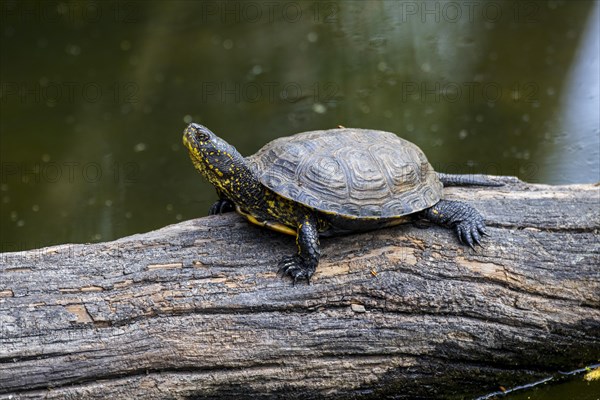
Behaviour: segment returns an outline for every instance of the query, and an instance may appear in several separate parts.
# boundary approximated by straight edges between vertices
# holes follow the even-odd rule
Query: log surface
[[[38,250],[0,254],[0,398],[323,398],[439,398],[474,396],[598,361],[600,357],[600,187],[596,185],[547,186],[527,184],[505,176],[506,186],[495,188],[445,188],[446,198],[467,200],[485,216],[490,235],[476,252],[459,244],[452,231],[433,226],[426,228],[410,225],[321,240],[323,257],[310,286],[276,277],[277,261],[295,251],[294,238],[255,227],[233,214],[196,219],[107,243],[55,246]]]

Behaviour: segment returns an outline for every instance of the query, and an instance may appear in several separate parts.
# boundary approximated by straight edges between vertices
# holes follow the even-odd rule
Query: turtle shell
[[[262,184],[282,196],[322,212],[355,218],[389,218],[398,217],[420,211],[436,204],[442,196],[442,184],[423,152],[414,144],[389,132],[361,129],[337,129],[305,132],[277,139],[267,144],[255,154],[247,158],[250,167]]]

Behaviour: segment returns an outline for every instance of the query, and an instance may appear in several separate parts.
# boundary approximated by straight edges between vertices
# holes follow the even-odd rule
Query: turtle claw
[[[479,246],[483,236],[488,236],[483,218],[479,212],[469,205],[460,201],[440,200],[437,204],[430,208],[425,210],[424,215],[425,218],[439,225],[452,228],[455,232],[461,244],[468,245],[471,249],[475,250],[475,246]]]
[[[305,278],[308,284],[310,284],[310,279],[314,273],[315,268],[310,266],[303,258],[298,255],[293,255],[293,256],[284,258],[278,263],[279,268],[277,272],[277,275],[282,277],[287,275],[291,277],[293,286],[295,286],[296,282]]]
[[[485,226],[483,220],[477,219],[471,219],[469,220],[464,220],[457,224],[456,223],[455,229],[456,233],[461,244],[465,244],[472,248],[470,249],[476,250],[475,246],[481,246],[482,236],[489,236],[485,231]]]

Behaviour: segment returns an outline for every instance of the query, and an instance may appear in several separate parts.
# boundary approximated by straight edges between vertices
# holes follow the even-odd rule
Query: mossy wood
[[[295,246],[293,238],[251,225],[235,213],[192,220],[108,243],[58,246],[0,256],[0,398],[267,398],[446,398],[457,395],[473,396],[599,361],[600,355],[600,187],[596,185],[549,186],[527,184],[505,177],[506,186],[494,188],[446,188],[446,198],[464,200],[474,205],[485,217],[490,235],[476,251],[459,244],[453,232],[434,226],[427,229],[410,225],[322,240],[322,259],[310,285],[291,286],[290,281],[276,276],[277,262]]]

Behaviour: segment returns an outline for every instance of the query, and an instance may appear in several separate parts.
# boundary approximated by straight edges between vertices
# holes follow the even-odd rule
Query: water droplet
[[[132,106],[128,104],[125,104],[120,107],[121,114],[125,115],[130,113],[132,110]]]
[[[127,40],[123,40],[122,42],[121,40],[120,46],[121,50],[126,51],[130,50],[131,48],[131,42]]]
[[[188,114],[189,115],[185,115],[183,118],[184,123],[188,124],[192,122],[193,120],[192,116]]]
[[[233,48],[233,44],[234,46],[233,40],[229,39],[227,39],[223,41],[223,47],[225,50],[229,50]]]
[[[326,106],[320,103],[314,103],[312,107],[313,111],[318,114],[322,114],[326,112],[327,111]]]
[[[146,150],[147,149],[147,145],[145,143],[141,142],[135,145],[133,149],[135,153],[136,152],[142,152]]]
[[[318,38],[318,34],[314,32],[309,32],[307,35],[307,40],[312,43],[313,43],[317,42]]]
[[[255,75],[257,75],[261,74],[263,70],[261,66],[259,65],[254,65],[252,69],[252,73]]]
[[[66,53],[73,56],[77,56],[81,54],[81,49],[79,46],[72,44],[68,44],[65,49]]]

